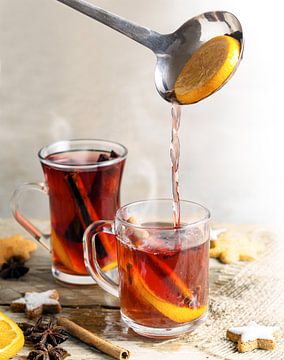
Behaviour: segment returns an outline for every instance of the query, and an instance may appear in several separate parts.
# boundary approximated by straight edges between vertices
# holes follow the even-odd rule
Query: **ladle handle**
[[[117,15],[113,14],[98,7],[84,0],[56,0],[98,21],[102,23],[107,26],[112,28],[130,38],[147,47],[156,53],[163,36],[154,31],[131,22]]]

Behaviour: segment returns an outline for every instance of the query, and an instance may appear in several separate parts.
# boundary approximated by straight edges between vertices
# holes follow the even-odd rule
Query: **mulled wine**
[[[161,226],[161,230],[156,229],[155,234],[141,238],[133,247],[133,236],[131,245],[123,241],[118,241],[118,253],[120,276],[120,289],[121,309],[122,315],[140,325],[153,328],[172,328],[198,319],[206,312],[208,300],[208,241],[204,241],[204,238],[198,228],[193,228],[183,234],[177,232],[174,239],[169,239]],[[151,224],[146,225],[151,228]],[[201,240],[199,244],[197,239]]]
[[[120,204],[120,197],[119,190],[125,159],[119,159],[119,155],[113,151],[109,152],[92,150],[73,150],[54,153],[47,156],[42,164],[48,189],[50,203],[52,256],[53,266],[58,271],[72,275],[88,275],[84,262],[82,240],[85,229],[93,222],[100,219],[113,219]],[[97,253],[98,261],[103,270],[106,271],[116,266],[116,241],[114,236],[106,234],[99,234],[97,244]]]

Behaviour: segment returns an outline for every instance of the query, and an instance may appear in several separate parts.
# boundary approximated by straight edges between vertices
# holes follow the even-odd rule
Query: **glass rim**
[[[126,159],[128,152],[127,148],[123,145],[117,142],[103,139],[97,139],[83,138],[77,139],[59,140],[42,147],[38,152],[38,157],[40,162],[53,168],[61,169],[65,170],[69,169],[76,170],[96,169],[101,167],[113,165],[122,161]],[[122,155],[120,155],[116,158],[103,161],[93,164],[84,164],[86,165],[79,164],[73,165],[75,164],[64,164],[56,163],[55,161],[49,160],[43,154],[48,151],[49,147],[55,147],[57,146],[70,144],[70,143],[74,144],[79,143],[95,143],[112,145],[120,147],[122,150]],[[49,155],[59,153],[60,151],[57,152],[53,151],[48,154]],[[72,149],[66,147],[66,149],[61,151],[67,151]],[[83,148],[80,150],[84,150]]]
[[[155,198],[153,199],[148,199],[131,202],[119,208],[116,213],[115,220],[117,219],[121,223],[126,226],[144,230],[159,231],[161,230],[161,227],[149,226],[145,226],[138,224],[129,223],[120,216],[123,210],[127,209],[131,205],[137,205],[145,203],[156,202],[173,202],[173,199],[167,198]],[[211,214],[209,210],[204,206],[194,201],[186,200],[180,200],[180,203],[184,203],[196,206],[204,211],[204,216],[200,219],[189,223],[183,224],[177,227],[169,226],[168,228],[167,226],[162,228],[163,231],[183,230],[189,228],[204,224],[210,220]]]

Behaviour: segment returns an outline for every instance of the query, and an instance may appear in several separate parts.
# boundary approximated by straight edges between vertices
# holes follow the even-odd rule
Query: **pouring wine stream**
[[[173,226],[176,227],[180,225],[180,205],[179,182],[179,168],[180,150],[179,131],[181,116],[181,108],[179,104],[173,102],[171,111],[172,121],[172,132],[170,148],[170,155],[172,166],[172,183],[173,205]]]
[[[162,98],[172,103],[172,134],[170,150],[170,154],[172,165],[173,218],[173,225],[177,228],[180,224],[179,181],[178,173],[179,167],[180,148],[178,132],[180,124],[181,110],[180,105],[195,103],[209,96],[220,89],[232,76],[238,67],[242,57],[244,43],[242,27],[238,19],[231,13],[224,11],[213,11],[204,13],[187,21],[174,32],[169,34],[162,34],[136,24],[100,8],[84,0],[56,0],[108,26],[148,48],[156,55],[155,80],[156,89]]]

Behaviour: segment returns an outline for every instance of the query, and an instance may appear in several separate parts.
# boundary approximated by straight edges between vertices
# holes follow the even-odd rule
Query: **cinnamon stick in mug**
[[[73,195],[76,203],[79,209],[80,220],[83,221],[84,228],[91,224],[92,222],[100,219],[96,212],[96,211],[88,195],[87,189],[85,187],[84,183],[81,178],[80,174],[76,173],[71,175],[69,174],[67,177],[68,184]],[[103,233],[100,233],[100,237],[102,246],[103,246],[104,250],[107,254],[112,254],[113,250],[113,245],[109,243],[107,235]]]
[[[80,326],[72,321],[64,317],[58,317],[58,325],[63,326],[70,335],[79,339],[83,342],[98,349],[104,353],[109,355],[118,360],[128,360],[130,357],[130,353],[129,351],[101,338],[97,335]]]

